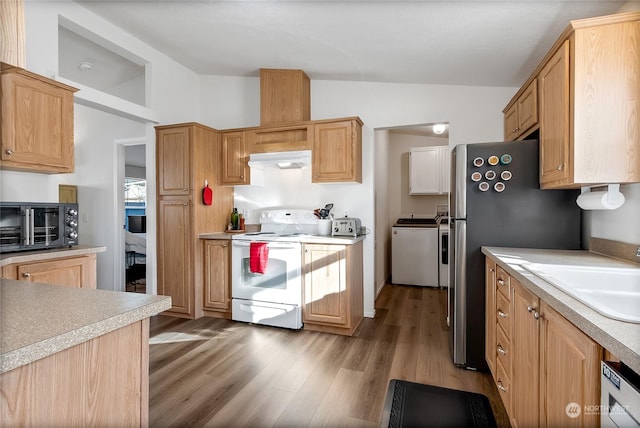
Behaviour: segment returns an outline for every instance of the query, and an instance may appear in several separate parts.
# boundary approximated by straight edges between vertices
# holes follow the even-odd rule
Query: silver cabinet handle
[[[536,320],[537,320],[541,317],[539,313],[540,312],[535,311],[533,315]]]
[[[529,313],[533,312],[536,308],[534,306],[530,305],[528,305],[527,308],[527,310]]]
[[[501,318],[507,318],[508,316],[508,314],[499,309],[498,308],[497,313]]]
[[[497,346],[497,352],[502,355],[506,355],[507,352],[504,349],[499,343]]]
[[[505,285],[505,281],[501,279],[498,279],[497,283],[502,286]]]
[[[561,164],[557,166],[557,170],[560,171],[563,169],[563,165]]]
[[[25,278],[28,278],[32,275],[28,272],[25,272],[21,275]]]
[[[12,155],[13,154],[13,150],[9,149],[8,149],[4,152],[8,155]]]
[[[507,390],[502,384],[503,383],[499,380],[498,379],[497,385],[498,389],[499,389],[504,392],[508,391]]]

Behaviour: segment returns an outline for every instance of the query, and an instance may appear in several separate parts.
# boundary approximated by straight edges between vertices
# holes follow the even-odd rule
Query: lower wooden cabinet
[[[110,332],[4,373],[0,375],[1,394],[0,405],[3,426],[62,427],[114,426],[127,427],[148,427],[149,391],[149,322],[148,318]]]
[[[203,282],[203,309],[204,315],[231,319],[231,283],[230,276],[231,242],[228,240],[203,240],[204,269]]]
[[[487,299],[486,306],[487,328],[486,358],[495,381],[512,426],[517,427],[598,426],[599,422],[597,412],[582,412],[575,418],[567,416],[566,407],[571,403],[576,403],[581,407],[599,405],[600,398],[599,377],[603,348],[515,279],[507,274],[499,265],[495,265],[497,276],[495,281],[490,269],[494,266],[493,261],[487,258]],[[501,319],[500,312],[506,314]],[[509,292],[506,298],[504,292]]]
[[[12,264],[2,267],[2,277],[8,279],[22,280],[47,284],[80,288],[97,288],[96,259],[96,254],[87,254],[87,255],[67,257],[30,262],[18,263]]]
[[[193,252],[190,246],[193,240],[191,236],[192,210],[190,199],[180,198],[176,199],[162,199],[158,201],[158,286],[158,294],[172,297],[172,306],[168,314],[184,317],[195,318],[195,288],[192,269]]]
[[[350,245],[303,244],[303,317],[304,329],[322,331],[352,336],[363,317],[363,280],[362,267],[363,249],[362,242]]]
[[[495,349],[496,339],[496,329],[497,327],[495,315],[496,300],[495,275],[495,262],[487,258],[485,266],[485,280],[486,284],[485,305],[486,310],[485,323],[485,341],[486,345],[485,350],[485,358],[490,371],[494,376],[496,373],[496,353]]]

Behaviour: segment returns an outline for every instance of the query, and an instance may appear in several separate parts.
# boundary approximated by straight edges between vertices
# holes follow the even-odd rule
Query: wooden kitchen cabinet
[[[581,407],[599,404],[599,370],[603,349],[590,338],[496,264],[496,284],[492,286],[492,276],[489,269],[494,265],[487,257],[487,320],[491,317],[490,311],[493,306],[498,314],[496,326],[489,324],[491,328],[495,327],[495,338],[487,331],[487,363],[493,356],[488,349],[497,349],[494,378],[504,405],[513,427],[546,426],[598,426],[598,412],[582,413],[577,418],[568,418],[565,407],[570,403],[577,403]],[[492,287],[496,289],[495,303],[489,301]],[[505,318],[499,315],[501,311],[505,313]],[[502,286],[497,283],[502,279]]]
[[[158,271],[157,275],[158,281],[158,295],[171,296],[172,300],[171,312],[188,316],[194,316],[195,292],[194,282],[192,278],[192,272],[193,257],[191,249],[192,234],[191,229],[191,199],[160,199],[158,203]]]
[[[316,183],[331,182],[362,182],[362,123],[359,118],[353,118],[334,121],[315,121],[312,161],[312,182]]]
[[[156,126],[157,148],[157,244],[158,294],[172,296],[172,307],[165,314],[188,318],[201,317],[203,308],[204,265],[203,246],[198,234],[224,231],[228,223],[228,216],[233,207],[233,188],[221,186],[219,170],[222,163],[219,134],[217,130],[196,123]],[[204,205],[202,198],[202,189],[206,180],[213,191],[213,205]]]
[[[312,150],[314,138],[314,122],[304,122],[296,125],[280,126],[262,126],[258,128],[254,128],[246,131],[247,139],[247,143],[250,153],[264,153],[289,151]]]
[[[0,47],[0,62],[24,68],[26,67],[25,32],[24,11],[24,0],[5,0],[0,2],[0,40],[4,40]]]
[[[572,21],[552,47],[515,97],[523,97],[537,80],[540,153],[540,182],[542,189],[575,188],[611,183],[629,183],[640,182],[640,127],[629,125],[638,123],[637,113],[640,109],[640,57],[637,53],[640,48],[640,11]],[[505,136],[514,122],[512,100],[505,111]]]
[[[260,69],[260,125],[265,126],[310,120],[310,78],[301,70],[277,69]]]
[[[96,257],[95,253],[86,255],[56,258],[39,261],[16,263],[7,265],[2,267],[2,277],[8,279],[14,279],[53,285],[64,286],[79,288],[97,288]]]
[[[495,376],[496,372],[496,354],[494,345],[496,342],[496,332],[497,324],[495,316],[496,312],[496,302],[495,297],[496,293],[495,272],[495,263],[487,257],[485,265],[485,282],[486,286],[485,303],[485,356],[488,367],[491,373]]]
[[[567,403],[578,403],[584,410],[584,406],[600,405],[600,363],[603,351],[601,347],[543,301],[541,305],[540,368],[540,407],[546,411],[540,413],[540,425],[548,427],[566,426],[587,427],[599,426],[599,412],[582,412],[575,418],[569,419],[566,414]]]
[[[433,146],[429,147],[420,147],[412,148],[409,153],[409,195],[416,195],[447,194],[449,190],[450,155],[448,146]]]
[[[539,315],[540,306],[539,299],[513,278],[511,278],[511,285],[513,292],[511,311],[513,332],[512,336],[511,363],[512,370],[511,381],[511,422],[513,427],[531,427],[538,426],[539,420],[539,332],[540,328]],[[562,364],[558,360],[555,364]]]
[[[77,89],[25,70],[1,63],[1,89],[2,95],[0,103],[2,123],[0,144],[2,148],[0,163],[1,169],[46,173],[69,173],[74,171],[74,107],[73,94]]]
[[[524,138],[536,129],[538,122],[538,96],[537,79],[533,79],[530,84],[509,103],[504,111],[504,133],[506,142]]]
[[[245,131],[226,131],[221,133],[222,166],[221,171],[222,175],[221,180],[221,184],[226,185],[243,185],[251,183],[250,169],[248,163],[249,150],[248,149]]]
[[[204,269],[203,286],[203,309],[205,315],[230,319],[231,317],[231,280],[230,276],[231,248],[231,240],[203,240]]]
[[[363,317],[363,282],[362,265],[363,251],[362,242],[351,245],[303,244],[303,306],[302,310],[304,329],[328,332],[351,336],[359,325]]]

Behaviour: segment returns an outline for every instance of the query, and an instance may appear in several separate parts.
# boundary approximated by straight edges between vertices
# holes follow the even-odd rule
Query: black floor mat
[[[488,398],[481,394],[456,390],[428,385],[393,379],[389,383],[381,424],[381,427],[397,428],[406,427],[497,427]]]

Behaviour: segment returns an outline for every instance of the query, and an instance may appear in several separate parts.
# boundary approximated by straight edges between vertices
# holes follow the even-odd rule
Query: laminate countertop
[[[0,253],[0,267],[16,263],[22,263],[68,257],[80,256],[88,254],[105,252],[107,247],[100,246],[76,245],[78,246],[55,248],[51,249],[30,251],[7,253]]]
[[[105,334],[164,311],[171,307],[171,298],[167,296],[159,296],[91,289],[85,289],[48,285],[15,280],[1,279],[0,287],[0,374]]]
[[[616,320],[605,316],[587,306],[548,282],[525,269],[523,265],[528,263],[591,267],[606,267],[640,269],[640,265],[605,256],[587,251],[571,250],[549,250],[491,247],[482,247],[482,253],[503,267],[508,274],[515,278],[525,287],[549,305],[595,341],[619,358],[636,373],[640,373],[640,324]],[[604,283],[603,288],[608,286]]]

